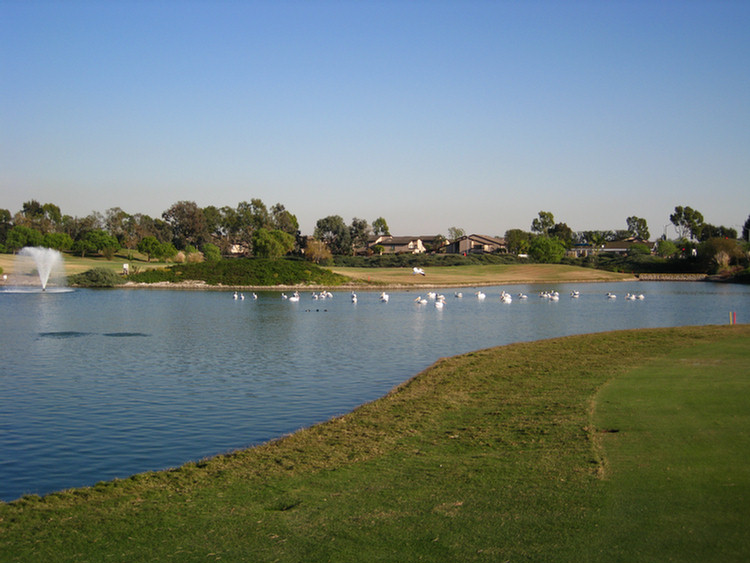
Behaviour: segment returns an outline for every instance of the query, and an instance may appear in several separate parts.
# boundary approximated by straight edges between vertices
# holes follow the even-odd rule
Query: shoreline
[[[188,280],[180,282],[158,282],[150,283],[129,281],[115,287],[114,289],[162,289],[208,291],[313,291],[325,290],[364,291],[397,290],[402,291],[447,288],[466,288],[511,285],[538,285],[615,283],[630,282],[663,282],[726,281],[717,280],[706,274],[637,274],[630,277],[617,280],[593,279],[572,279],[551,281],[530,279],[518,280],[495,280],[476,283],[449,282],[441,283],[415,283],[411,284],[401,283],[354,282],[337,285],[297,284],[283,284],[271,286],[263,285],[213,285],[201,280]]]

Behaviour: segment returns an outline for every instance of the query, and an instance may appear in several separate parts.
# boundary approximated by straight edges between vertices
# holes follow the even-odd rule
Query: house
[[[567,252],[568,256],[579,258],[604,253],[619,255],[627,255],[631,246],[638,244],[645,244],[652,253],[655,243],[632,237],[623,240],[606,242],[603,245],[595,246],[588,244],[577,244],[572,249]]]
[[[455,254],[486,253],[504,253],[508,251],[504,239],[497,238],[485,235],[472,234],[463,236],[455,240],[446,246],[445,252]]]
[[[372,249],[375,245],[383,247],[382,253],[387,254],[400,254],[404,253],[415,254],[425,253],[427,249],[420,237],[404,236],[378,235],[369,236],[368,243],[368,249]]]

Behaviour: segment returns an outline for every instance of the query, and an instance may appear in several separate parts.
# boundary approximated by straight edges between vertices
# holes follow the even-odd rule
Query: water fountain
[[[16,258],[15,271],[9,280],[9,285],[21,291],[39,291],[46,292],[49,286],[50,291],[66,291],[66,278],[62,254],[58,250],[42,247],[24,247],[19,252]]]

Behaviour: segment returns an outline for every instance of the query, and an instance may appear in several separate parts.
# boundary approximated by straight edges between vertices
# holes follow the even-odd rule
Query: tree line
[[[301,254],[318,263],[325,262],[333,255],[349,255],[367,247],[370,235],[390,235],[388,224],[382,216],[371,222],[355,217],[348,225],[339,214],[318,219],[312,237],[301,236],[297,218],[280,203],[268,207],[258,198],[238,203],[235,207],[199,206],[193,201],[178,201],[156,218],[140,213],[130,214],[116,207],[81,218],[63,214],[57,205],[31,200],[23,203],[21,210],[12,215],[8,209],[0,209],[0,252],[15,252],[25,246],[44,246],[83,255],[99,254],[111,259],[120,249],[136,250],[146,255],[148,259],[171,260],[179,254],[199,260],[217,260],[223,255],[235,254],[263,257],[277,257],[293,253]],[[531,222],[530,231],[511,229],[505,232],[506,249],[511,254],[530,254],[542,261],[556,261],[575,244],[599,247],[607,242],[630,238],[647,241],[650,235],[646,220],[636,216],[627,217],[625,229],[608,231],[573,231],[565,222],[556,222],[553,212],[541,211]],[[706,223],[700,211],[678,205],[669,217],[679,238],[670,241],[664,234],[657,243],[660,253],[666,256],[710,239],[737,240],[736,229]],[[466,233],[462,228],[450,227],[447,238],[437,235],[433,251]],[[750,234],[750,216],[742,229],[742,239],[747,241]]]

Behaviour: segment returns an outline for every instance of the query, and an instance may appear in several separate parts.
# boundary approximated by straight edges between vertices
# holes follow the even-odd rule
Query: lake
[[[750,286],[698,282],[629,282],[583,284],[525,285],[435,290],[447,296],[444,309],[414,303],[419,291],[392,291],[388,304],[380,301],[378,292],[358,292],[358,303],[351,303],[350,292],[334,292],[332,299],[314,300],[308,290],[297,303],[282,299],[280,291],[257,292],[259,298],[233,299],[232,292],[140,289],[116,290],[77,290],[65,293],[0,293],[0,500],[8,501],[30,493],[42,494],[164,468],[255,445],[352,410],[358,405],[376,399],[442,357],[494,346],[572,334],[635,328],[728,323],[732,311],[741,323],[750,318]],[[559,290],[559,302],[539,297],[540,290]],[[502,303],[499,296],[503,289],[514,296],[512,303]],[[645,295],[643,300],[625,300],[628,291]],[[488,296],[481,302],[473,293],[480,289]],[[568,296],[573,289],[581,290],[580,299]],[[617,293],[617,299],[607,299],[607,292]]]

